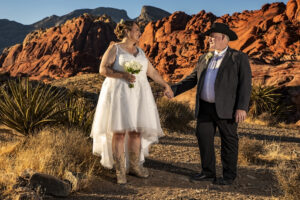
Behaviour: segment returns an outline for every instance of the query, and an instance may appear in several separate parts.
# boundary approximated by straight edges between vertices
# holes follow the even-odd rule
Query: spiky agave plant
[[[0,104],[0,114],[1,122],[7,126],[23,134],[24,135],[28,135],[33,133],[35,129],[43,126],[52,122],[57,122],[57,115],[63,111],[59,109],[59,105],[64,99],[66,95],[66,91],[64,89],[60,89],[40,83],[34,85],[33,82],[29,82],[28,78],[19,79],[17,80],[11,80],[7,81],[6,87],[1,87],[0,90],[1,97]]]
[[[277,93],[278,88],[274,86],[270,86],[254,85],[253,87],[252,85],[252,90],[250,104],[250,108],[249,113],[254,117],[256,117],[261,114],[265,112],[274,115],[279,115],[284,109],[283,110],[283,105],[280,104],[280,99],[282,95],[283,94]]]
[[[65,102],[62,108],[66,110],[66,111],[62,113],[60,121],[64,124],[70,127],[77,127],[84,131],[86,134],[90,131],[93,119],[94,112],[94,108],[83,98],[78,98],[77,96],[73,94],[69,94],[69,96]]]

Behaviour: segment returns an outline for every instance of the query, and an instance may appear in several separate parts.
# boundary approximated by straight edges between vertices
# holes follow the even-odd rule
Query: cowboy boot
[[[117,179],[117,183],[120,184],[126,184],[127,182],[126,176],[125,161],[125,155],[123,154],[120,156],[113,155],[115,164],[115,167]]]
[[[149,174],[148,170],[141,165],[139,161],[140,156],[140,152],[129,152],[129,160],[130,164],[129,173],[136,175],[137,177],[146,178],[150,175]]]

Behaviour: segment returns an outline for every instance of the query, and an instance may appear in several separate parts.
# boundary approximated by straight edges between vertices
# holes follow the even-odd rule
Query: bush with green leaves
[[[0,88],[0,114],[1,122],[7,126],[25,135],[33,134],[34,130],[43,126],[50,123],[57,122],[57,116],[63,112],[64,110],[58,109],[59,105],[63,102],[66,96],[66,90],[57,88],[42,83],[30,82],[27,78],[20,79],[16,80],[11,80],[7,81],[5,85]]]
[[[83,98],[79,98],[75,95],[71,94],[70,95],[66,100],[63,105],[61,109],[65,110],[66,111],[62,113],[60,120],[61,123],[69,127],[75,127],[79,128],[85,132],[85,133],[89,133],[92,125],[94,113],[94,108],[93,104],[87,101]]]
[[[185,103],[169,100],[165,98],[160,98],[157,102],[158,109],[162,126],[165,128],[172,130],[183,130],[189,127],[188,123],[194,119],[194,113],[191,108],[190,108],[188,103]]]
[[[253,118],[258,116],[264,113],[268,113],[278,118],[285,112],[287,111],[289,107],[288,107],[281,102],[282,94],[278,92],[278,88],[274,86],[270,86],[254,85],[252,88],[250,103],[250,108],[249,113]]]

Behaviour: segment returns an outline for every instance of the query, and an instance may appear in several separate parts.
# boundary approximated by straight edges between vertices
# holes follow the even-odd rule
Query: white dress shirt
[[[213,58],[211,59],[207,69],[203,86],[201,93],[201,99],[207,102],[214,103],[215,103],[215,92],[214,87],[217,74],[221,63],[228,48],[227,46],[222,52],[217,52],[215,49]]]

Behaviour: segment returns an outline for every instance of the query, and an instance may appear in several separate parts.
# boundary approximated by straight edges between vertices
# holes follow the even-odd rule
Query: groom
[[[196,66],[192,73],[180,82],[171,87],[175,96],[180,94],[192,88],[197,85],[196,104],[195,114],[197,119],[197,125],[196,132],[201,158],[202,172],[190,178],[198,181],[209,180],[213,180],[213,184],[228,185],[232,184],[237,175],[238,140],[237,129],[237,124],[245,120],[250,98],[251,90],[251,71],[247,55],[246,54],[228,47],[228,42],[238,38],[235,32],[230,29],[226,24],[220,23],[214,23],[210,29],[205,34],[209,39],[210,49],[215,50],[200,57]],[[216,131],[217,126],[221,137],[221,158],[223,169],[223,177],[216,179],[215,157],[214,144],[214,138]]]

